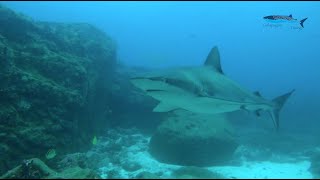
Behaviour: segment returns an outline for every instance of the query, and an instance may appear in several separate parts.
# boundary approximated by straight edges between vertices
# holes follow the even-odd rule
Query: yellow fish
[[[48,150],[48,152],[46,153],[46,157],[47,159],[51,159],[55,157],[56,155],[56,151],[53,149],[52,149]]]
[[[97,144],[97,140],[98,141],[96,136],[95,135],[92,141],[92,144],[95,145]]]

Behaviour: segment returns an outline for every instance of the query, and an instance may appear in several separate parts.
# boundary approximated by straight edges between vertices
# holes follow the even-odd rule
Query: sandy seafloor
[[[205,167],[209,170],[220,174],[227,178],[233,178],[231,179],[240,178],[281,178],[286,179],[290,178],[295,179],[312,179],[313,176],[309,170],[310,166],[310,161],[306,160],[297,161],[289,163],[284,162],[258,161],[252,161],[243,160],[237,165],[219,166]],[[113,171],[118,171],[118,178],[134,178],[140,173],[144,171],[157,174],[162,178],[172,178],[171,174],[173,170],[179,169],[184,166],[173,165],[161,163],[154,159],[148,152],[147,147],[150,137],[143,136],[139,134],[134,135],[141,138],[134,144],[129,147],[125,147],[121,150],[126,152],[125,160],[130,160],[130,162],[134,162],[140,164],[141,168],[138,170],[131,172],[125,170],[121,167],[110,163],[106,166],[99,168],[99,173],[102,178],[108,178],[108,172]]]

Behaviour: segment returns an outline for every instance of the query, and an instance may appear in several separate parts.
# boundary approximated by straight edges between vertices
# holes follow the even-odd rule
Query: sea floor
[[[295,163],[278,163],[267,161],[260,162],[246,162],[241,166],[229,166],[215,167],[211,167],[208,169],[222,174],[228,178],[236,178],[247,179],[245,178],[273,179],[277,178],[282,179],[312,179],[313,177],[309,171],[310,163],[309,161],[303,161]]]
[[[135,137],[135,142],[131,142],[132,145],[128,146],[123,146],[121,150],[121,156],[120,163],[115,164],[111,162],[104,166],[99,168],[99,173],[102,178],[135,178],[139,173],[144,172],[152,173],[161,178],[174,178],[171,173],[183,166],[172,165],[159,162],[150,155],[147,147],[150,137],[139,134],[135,134],[128,137]],[[281,178],[286,179],[290,178],[295,179],[312,179],[313,176],[309,170],[311,162],[307,159],[300,159],[292,160],[296,157],[289,157],[290,161],[286,161],[288,157],[283,157],[283,161],[279,161],[282,157],[278,155],[277,157],[277,161],[252,161],[242,158],[237,159],[237,163],[233,165],[205,167],[211,172],[218,173],[227,178],[237,179],[238,178],[265,178]],[[125,164],[130,167],[124,167]]]

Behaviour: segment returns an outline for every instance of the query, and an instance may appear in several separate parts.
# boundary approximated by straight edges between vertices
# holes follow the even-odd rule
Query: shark
[[[273,122],[274,126],[278,131],[279,127],[279,117],[280,111],[287,100],[296,89],[270,100],[267,99],[261,96],[260,92],[252,92],[238,84],[237,82],[229,78],[223,71],[220,60],[220,55],[218,47],[214,46],[210,51],[203,65],[195,66],[191,66],[173,67],[145,72],[139,75],[136,75],[130,78],[131,83],[136,87],[141,90],[147,95],[159,101],[156,107],[154,107],[153,112],[170,112],[178,110],[185,110],[193,113],[208,114],[215,114],[231,112],[241,110],[254,113],[258,116],[260,116],[261,112],[268,112]]]
[[[289,16],[283,15],[271,15],[263,17],[263,19],[269,20],[271,22],[282,22],[280,23],[287,22],[294,23],[298,22],[298,20],[294,18],[293,17],[291,14]],[[309,18],[305,18],[299,21],[301,27],[304,28],[304,22]]]

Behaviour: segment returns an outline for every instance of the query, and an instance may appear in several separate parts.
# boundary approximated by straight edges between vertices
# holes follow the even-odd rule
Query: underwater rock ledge
[[[205,115],[188,115],[181,116],[173,117],[169,118],[160,125],[157,130],[151,138],[149,145],[149,150],[151,155],[160,162],[177,165],[202,167],[225,164],[231,160],[235,151],[238,146],[238,144],[233,135],[234,134],[232,125],[229,123],[224,115],[217,115],[209,117]]]
[[[75,149],[79,150],[83,147],[89,146],[93,135],[98,134],[105,129],[108,120],[106,110],[108,99],[112,96],[111,89],[112,78],[114,74],[116,63],[116,48],[113,40],[104,33],[91,25],[83,23],[71,23],[37,22],[28,17],[18,14],[11,10],[0,5],[0,101],[0,135],[1,139],[0,146],[0,174],[16,166],[21,160],[38,156],[45,153],[50,149],[59,149],[59,154]]]

